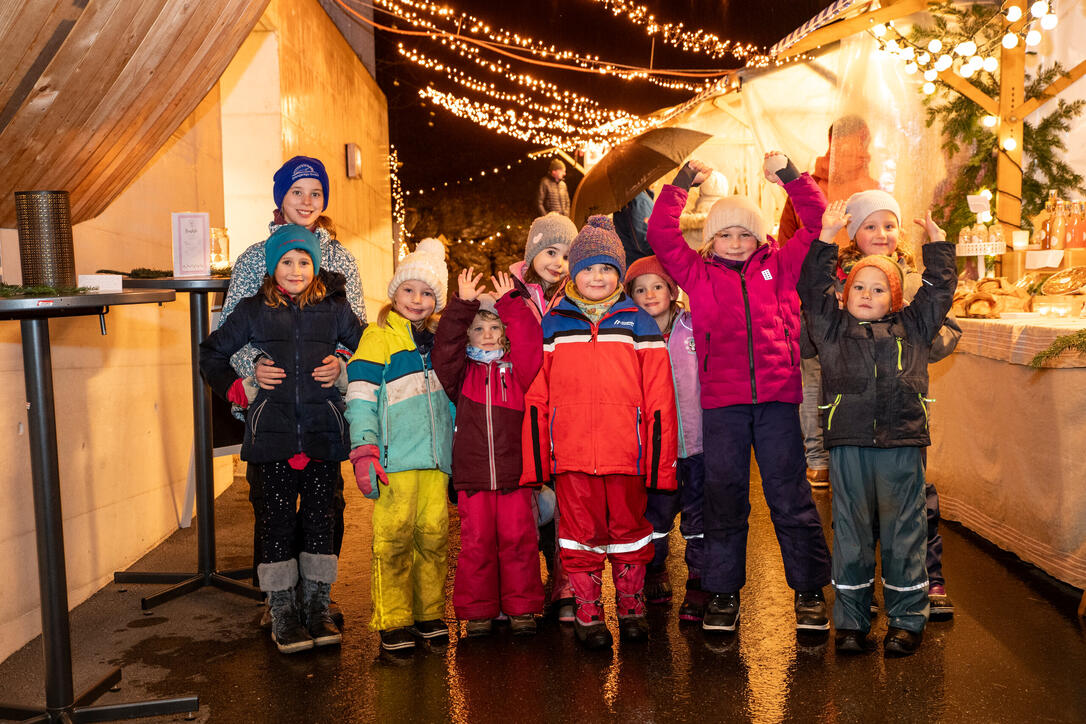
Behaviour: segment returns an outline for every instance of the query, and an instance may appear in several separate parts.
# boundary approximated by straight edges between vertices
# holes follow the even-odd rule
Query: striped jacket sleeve
[[[347,364],[348,381],[345,416],[349,423],[351,449],[364,445],[380,445],[379,398],[383,391],[384,376],[389,357],[384,331],[378,325],[370,325],[364,330],[357,350]]]
[[[675,396],[670,359],[666,345],[654,320],[645,313],[637,314],[636,340],[637,351],[641,367],[642,392],[645,412],[645,438],[648,443],[645,482],[649,489],[669,491],[677,489],[676,472],[676,460],[678,452],[678,429]]]
[[[542,365],[525,394],[525,412],[522,430],[522,474],[520,482],[521,486],[540,486],[551,479],[550,457],[549,414],[550,409],[549,376],[552,353],[544,350]]]

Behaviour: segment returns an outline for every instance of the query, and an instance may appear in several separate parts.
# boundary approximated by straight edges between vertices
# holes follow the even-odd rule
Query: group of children
[[[610,561],[620,636],[631,643],[648,638],[645,605],[672,598],[666,564],[668,534],[680,510],[688,574],[679,616],[713,633],[737,630],[745,576],[752,447],[794,600],[796,630],[826,632],[830,627],[823,588],[833,580],[837,651],[868,651],[877,522],[889,627],[883,646],[887,657],[914,653],[928,617],[922,450],[928,443],[927,359],[950,305],[954,286],[953,248],[927,216],[924,285],[903,307],[901,270],[883,255],[864,257],[850,267],[840,304],[836,293],[838,250],[831,240],[846,225],[851,239],[866,217],[898,206],[867,199],[829,204],[815,182],[780,153],[769,153],[763,165],[767,179],[784,187],[803,226],[783,249],[769,235],[759,208],[739,196],[719,199],[706,218],[700,250],[689,247],[678,224],[689,189],[708,178],[711,168],[691,160],[660,193],[648,222],[648,242],[656,254],[628,266],[611,220],[595,215],[580,230],[558,213],[535,219],[526,242],[524,262],[491,278],[493,293],[480,290],[481,274],[464,269],[450,297],[442,243],[426,238],[400,262],[387,288],[389,302],[364,330],[345,296],[342,276],[322,267],[324,250],[310,223],[286,208],[295,184],[319,183],[326,208],[328,178],[313,172],[315,159],[291,159],[276,176],[277,222],[261,250],[266,271],[258,292],[242,300],[202,346],[201,368],[212,389],[248,411],[243,453],[262,492],[253,500],[258,523],[259,585],[269,595],[272,637],[284,653],[340,642],[328,595],[337,564],[335,491],[340,461],[350,459],[360,491],[373,501],[372,626],[386,652],[450,634],[443,618],[448,526],[446,491],[451,474],[462,528],[452,603],[469,636],[488,635],[496,620],[507,620],[514,634],[533,634],[544,607],[537,526],[542,488],[554,488],[557,556],[548,561],[555,610],[588,649],[612,646],[601,599],[605,562]],[[801,298],[808,332],[822,360],[825,442],[830,449],[835,543],[832,564],[807,477],[799,415]],[[230,357],[250,346],[268,362],[243,368]],[[282,191],[279,176],[294,176]]]

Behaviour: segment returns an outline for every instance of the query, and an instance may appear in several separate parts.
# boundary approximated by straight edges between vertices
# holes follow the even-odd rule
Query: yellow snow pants
[[[373,515],[372,582],[373,617],[370,624],[372,630],[385,630],[412,625],[412,622],[444,618],[444,591],[447,566],[448,511],[447,506],[447,474],[439,470],[412,470],[388,473],[388,486],[379,484],[380,496],[376,501]]]

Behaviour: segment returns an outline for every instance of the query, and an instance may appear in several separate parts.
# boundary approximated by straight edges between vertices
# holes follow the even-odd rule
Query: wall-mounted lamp
[[[352,179],[361,178],[362,174],[362,155],[361,148],[356,144],[348,142],[345,146],[346,162],[346,172],[347,178]]]

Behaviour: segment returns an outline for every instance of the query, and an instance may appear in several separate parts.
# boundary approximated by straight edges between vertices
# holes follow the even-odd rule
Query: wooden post
[[[1025,64],[1025,44],[1021,41],[1013,48],[1001,47],[999,113],[996,209],[996,219],[1012,229],[1021,229],[1023,136],[1023,119],[1019,110],[1024,100]],[[1026,0],[1011,0],[1004,6],[1004,11],[1011,6],[1018,6],[1025,16],[1029,11]],[[1014,150],[1008,150],[1003,146],[1009,138],[1014,142]],[[1010,29],[1011,24],[1007,22],[1004,14],[1002,22],[1005,32]]]

